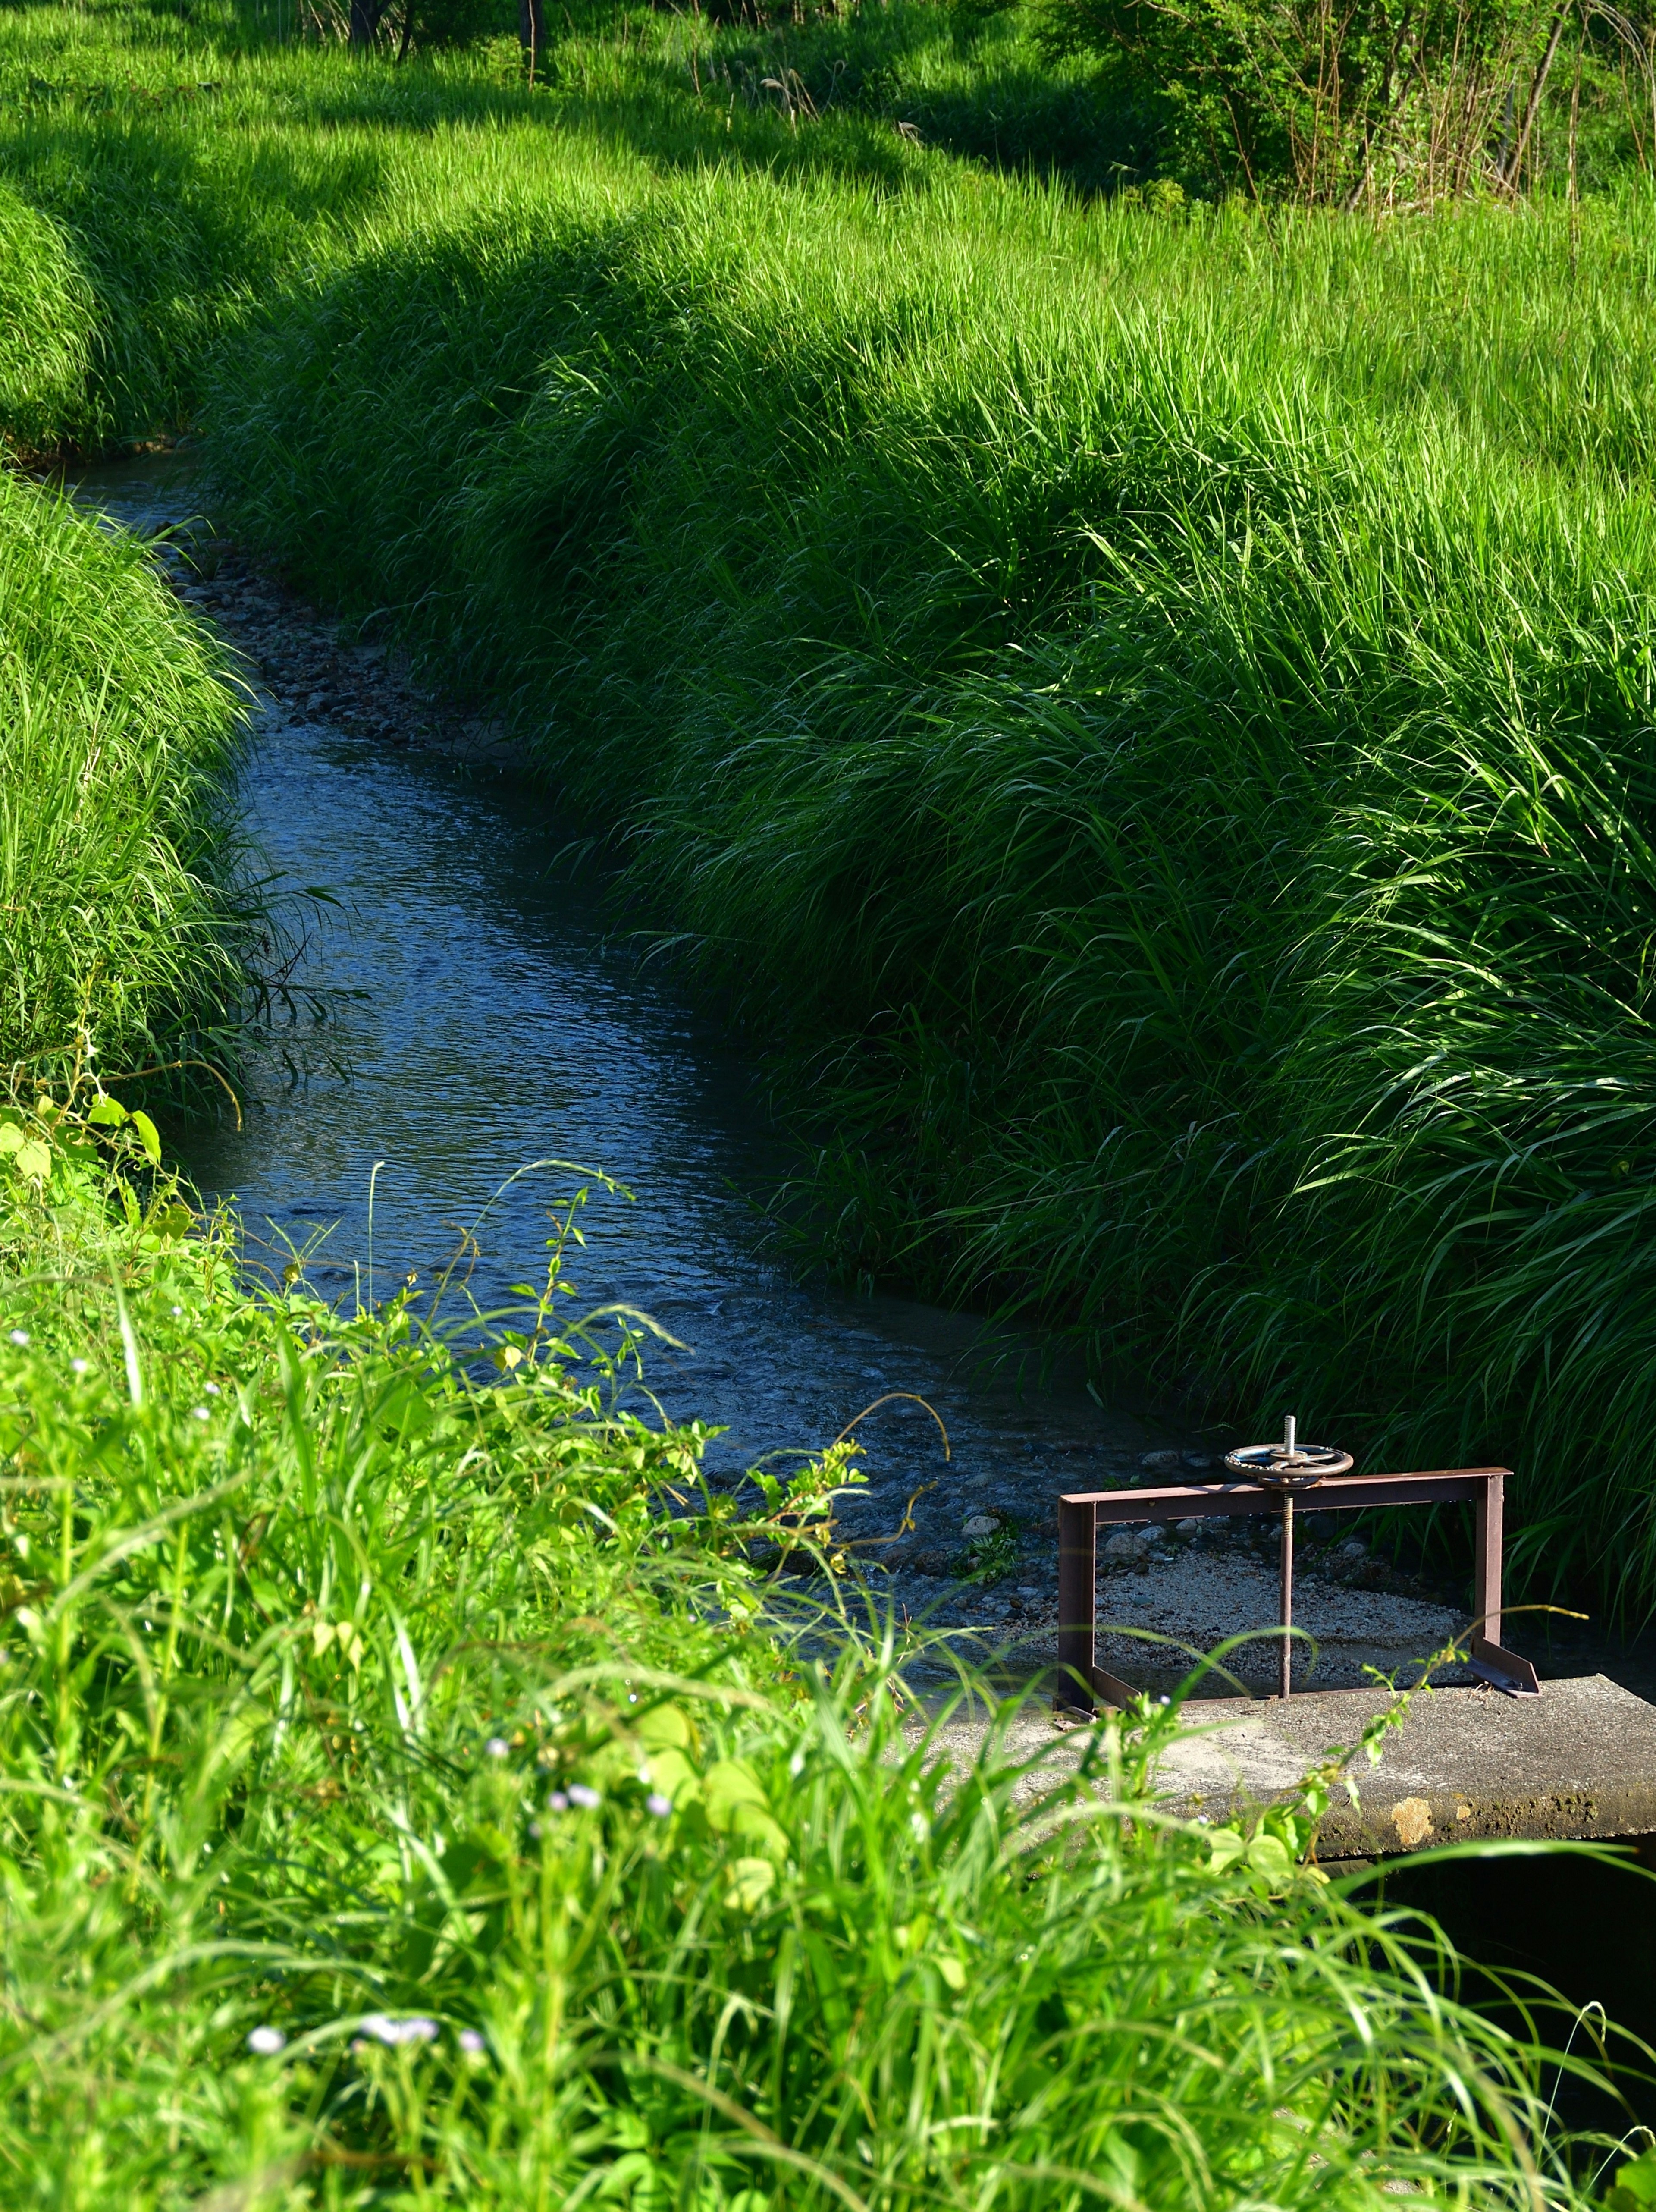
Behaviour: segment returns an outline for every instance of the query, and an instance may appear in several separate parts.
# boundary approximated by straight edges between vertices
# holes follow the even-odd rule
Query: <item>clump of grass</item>
[[[1359,1910],[1264,1828],[1252,1845],[1164,1821],[1146,1793],[1169,1717],[1146,1710],[1103,1730],[1075,1774],[1015,1760],[996,1719],[978,1755],[951,1768],[902,1690],[903,1651],[876,1606],[798,1644],[773,1629],[752,1555],[781,1525],[700,1484],[701,1431],[650,1426],[616,1399],[628,1354],[561,1300],[557,1271],[511,1331],[507,1380],[479,1386],[406,1294],[351,1316],[326,1310],[302,1285],[249,1297],[220,1224],[186,1235],[173,1189],[113,1195],[89,1143],[128,1144],[112,1107],[30,1127],[52,1155],[46,1179],[0,1160],[6,1272],[0,1280],[0,1540],[7,1561],[0,1686],[0,1840],[9,1873],[0,2044],[0,2156],[41,2207],[184,2205],[212,2191],[268,2207],[695,2203],[724,2208],[1080,2207],[1089,2203],[1376,2204],[1387,2187],[1574,2206],[1570,2145],[1548,2135],[1538,2045],[1509,2036],[1445,1995],[1455,1961],[1430,1923]],[[798,1483],[783,1509],[821,1518]]]
[[[0,899],[6,957],[0,969],[0,1060],[13,1079],[53,1082],[91,1050],[114,1072],[199,1051],[204,1029],[234,1012],[242,986],[236,944],[241,915],[225,886],[230,857],[225,843],[227,785],[241,721],[226,657],[180,605],[136,542],[99,528],[56,493],[0,472]]]
[[[24,453],[58,443],[84,411],[93,320],[92,301],[67,241],[48,217],[8,186],[0,185],[0,295],[8,305],[0,334],[0,438]]]

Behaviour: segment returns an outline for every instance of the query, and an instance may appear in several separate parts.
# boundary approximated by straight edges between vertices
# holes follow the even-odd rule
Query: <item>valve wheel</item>
[[[1224,1465],[1230,1473],[1288,1494],[1314,1488],[1326,1479],[1349,1472],[1354,1464],[1352,1455],[1334,1447],[1277,1443],[1237,1448],[1225,1455]]]

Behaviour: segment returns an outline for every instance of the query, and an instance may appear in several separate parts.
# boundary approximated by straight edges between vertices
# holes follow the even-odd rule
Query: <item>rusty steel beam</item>
[[[1091,1505],[1099,1521],[1116,1523],[1151,1522],[1172,1517],[1224,1517],[1278,1510],[1280,1492],[1242,1482],[1065,1494],[1059,1504]],[[1391,1505],[1480,1500],[1490,1478],[1505,1479],[1511,1472],[1504,1468],[1414,1472],[1367,1477],[1335,1477],[1315,1490],[1296,1493],[1300,1511],[1374,1510]]]

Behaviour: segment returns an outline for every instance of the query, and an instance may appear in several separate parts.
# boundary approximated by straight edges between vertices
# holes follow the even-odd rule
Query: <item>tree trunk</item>
[[[1503,164],[1502,181],[1508,190],[1515,191],[1531,133],[1573,0],[1558,0],[1544,52],[1537,69],[1517,138],[1509,161]]]
[[[375,0],[350,0],[349,39],[352,48],[367,48],[372,46],[378,24],[379,9]]]
[[[538,54],[543,50],[545,40],[543,0],[519,0],[519,18],[520,45],[528,60],[530,82],[533,82]]]

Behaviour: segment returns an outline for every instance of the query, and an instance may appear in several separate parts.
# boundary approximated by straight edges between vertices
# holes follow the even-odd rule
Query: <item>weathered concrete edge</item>
[[[1656,1833],[1656,1780],[1582,1791],[1518,1796],[1459,1791],[1395,1796],[1379,1776],[1370,1778],[1360,1806],[1331,1805],[1319,1831],[1318,1858],[1399,1856],[1452,1843],[1480,1840],[1603,1840]],[[1240,1792],[1178,1795],[1161,1801],[1167,1810],[1181,1818],[1203,1817],[1216,1825],[1257,1814],[1281,1799],[1260,1798]]]

